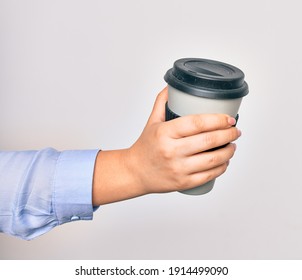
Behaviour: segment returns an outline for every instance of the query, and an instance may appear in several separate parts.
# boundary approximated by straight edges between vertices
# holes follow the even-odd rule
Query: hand
[[[185,116],[165,122],[165,104],[167,100],[167,87],[157,97],[154,107],[146,126],[138,140],[128,149],[122,150],[100,152],[96,161],[93,195],[94,206],[130,198],[150,193],[158,193],[189,189],[207,182],[223,174],[228,166],[229,160],[233,157],[236,146],[231,142],[236,140],[242,133],[234,126],[235,118],[222,114],[205,114]],[[212,151],[208,150],[225,145],[225,147]]]
[[[132,165],[131,170],[135,170],[137,181],[144,189],[146,193],[165,192],[188,189],[205,183],[217,177],[225,172],[230,158],[234,155],[236,144],[228,144],[237,139],[240,135],[240,131],[236,128],[232,126],[236,123],[235,119],[226,115],[218,114],[207,114],[186,116],[165,122],[165,104],[167,101],[167,89],[164,89],[158,96],[152,113],[146,126],[142,134],[135,144],[129,150],[129,158]],[[226,147],[210,152],[207,150],[227,144]]]

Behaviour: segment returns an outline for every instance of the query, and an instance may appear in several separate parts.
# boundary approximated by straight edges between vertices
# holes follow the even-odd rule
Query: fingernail
[[[236,123],[236,119],[232,117],[229,117],[228,119],[228,123],[232,126],[234,126]]]
[[[238,136],[239,138],[242,134],[241,130],[238,129]]]

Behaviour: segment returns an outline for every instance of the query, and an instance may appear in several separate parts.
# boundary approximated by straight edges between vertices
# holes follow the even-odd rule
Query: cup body
[[[165,79],[168,84],[168,101],[166,107],[166,115],[167,121],[172,118],[194,114],[211,114],[216,113],[227,114],[233,117],[237,116],[241,102],[243,97],[248,94],[248,86],[244,79],[244,73],[239,69],[231,65],[221,62],[206,59],[194,58],[185,58],[177,60],[174,64],[173,68],[169,69],[165,75]],[[187,190],[181,192],[185,194],[194,195],[200,195],[211,191],[215,183],[215,179],[200,186]]]
[[[243,97],[232,99],[214,99],[206,98],[190,95],[175,88],[169,85],[168,86],[168,105],[171,110],[176,113],[180,116],[183,116],[193,114],[209,114],[216,113],[227,114],[235,118],[238,113],[242,98]]]
[[[218,113],[227,114],[233,117],[237,116],[242,99],[242,97],[234,99],[213,99],[200,97],[188,94],[168,85],[168,106],[171,111],[176,112],[180,116],[184,116],[194,114],[207,114]],[[200,195],[208,193],[214,187],[215,179],[200,186],[190,189],[179,192],[191,195]]]

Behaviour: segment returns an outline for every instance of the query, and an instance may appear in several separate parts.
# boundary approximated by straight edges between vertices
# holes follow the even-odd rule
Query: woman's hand
[[[154,107],[146,126],[138,140],[128,149],[122,150],[100,152],[96,160],[93,194],[93,205],[98,205],[126,199],[150,193],[159,193],[189,189],[207,182],[223,174],[228,166],[229,160],[233,157],[236,146],[232,143],[242,134],[234,125],[237,121],[228,115],[218,114],[205,114],[185,116],[165,122],[165,104],[167,100],[167,87],[158,96],[155,102]],[[210,151],[211,149],[225,145],[225,147]]]

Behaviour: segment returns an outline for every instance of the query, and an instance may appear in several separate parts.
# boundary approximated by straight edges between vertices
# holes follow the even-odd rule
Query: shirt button
[[[71,221],[79,220],[81,218],[78,216],[72,216],[71,219]]]

